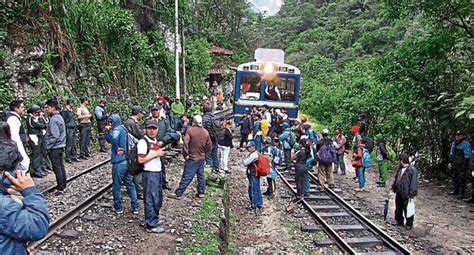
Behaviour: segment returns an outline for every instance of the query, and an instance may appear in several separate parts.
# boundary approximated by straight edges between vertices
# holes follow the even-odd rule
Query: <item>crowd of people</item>
[[[46,202],[39,190],[35,188],[33,178],[42,178],[53,171],[56,178],[56,196],[67,193],[65,162],[72,164],[91,158],[91,120],[95,117],[100,152],[111,151],[113,189],[113,211],[121,215],[124,211],[121,195],[121,186],[125,185],[130,201],[131,213],[139,215],[140,209],[139,199],[143,199],[146,232],[161,233],[165,231],[160,216],[164,190],[170,190],[168,198],[180,200],[196,175],[197,179],[196,198],[203,198],[206,191],[205,167],[211,168],[213,173],[231,173],[228,162],[234,139],[231,120],[221,120],[215,117],[208,99],[204,97],[201,103],[193,102],[192,96],[188,97],[184,104],[178,99],[172,101],[164,96],[158,96],[149,106],[147,112],[139,105],[133,106],[125,122],[118,113],[109,113],[106,99],[101,99],[93,111],[89,111],[89,99],[85,96],[80,98],[80,105],[76,107],[76,99],[69,98],[62,107],[58,100],[51,99],[29,107],[27,119],[22,119],[25,108],[22,100],[13,100],[0,123],[0,168],[1,172],[0,193],[0,204],[5,205],[0,213],[3,226],[0,236],[0,251],[8,253],[24,253],[25,241],[42,238],[46,233],[49,221]],[[255,106],[245,112],[239,121],[240,133],[239,149],[248,151],[248,156],[244,159],[249,185],[250,208],[258,212],[263,208],[263,196],[274,197],[276,190],[276,166],[282,165],[285,171],[294,171],[297,193],[293,202],[297,203],[310,194],[309,173],[316,166],[318,179],[317,190],[322,191],[326,186],[331,189],[336,187],[336,174],[346,175],[345,155],[352,155],[351,165],[357,170],[354,179],[359,184],[354,190],[358,192],[367,192],[365,170],[376,163],[380,173],[378,188],[386,187],[388,180],[388,168],[390,159],[399,163],[391,190],[396,193],[396,207],[395,218],[398,224],[412,228],[414,215],[407,216],[407,210],[417,193],[417,170],[410,163],[410,158],[404,152],[394,157],[390,147],[386,145],[382,134],[375,135],[375,145],[367,135],[366,115],[360,115],[358,123],[351,128],[352,146],[341,128],[336,128],[333,133],[327,129],[316,131],[306,116],[291,120],[284,109],[274,109],[264,105],[260,107]],[[451,146],[449,166],[455,173],[453,194],[464,198],[467,194],[467,174],[472,153],[471,145],[463,132],[458,131]],[[172,147],[181,147],[185,161],[181,179],[177,188],[173,192],[166,175],[166,156]],[[266,192],[261,193],[259,162],[263,156],[269,158],[269,172],[264,175],[268,184]],[[23,204],[15,202],[9,191],[10,186],[21,192]],[[197,104],[200,112],[196,113],[190,110]],[[79,153],[75,150],[79,134]],[[134,161],[137,165],[136,172],[131,170]],[[30,224],[30,228],[22,228],[22,224]]]

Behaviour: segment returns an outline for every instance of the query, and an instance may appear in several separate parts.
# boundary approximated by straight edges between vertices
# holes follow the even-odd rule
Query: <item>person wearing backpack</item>
[[[360,142],[362,138],[362,137],[359,133],[360,127],[357,125],[353,125],[351,129],[351,132],[353,136],[352,142],[353,148],[352,146],[353,154],[353,155],[358,153],[358,149]],[[358,177],[358,173],[356,170],[356,176],[352,179],[356,180]]]
[[[139,140],[143,138],[145,134],[143,127],[140,124],[141,119],[144,117],[145,113],[141,106],[136,105],[132,106],[132,110],[131,115],[125,123],[124,125],[127,131],[128,135],[128,148],[130,149],[137,144]],[[138,199],[143,199],[143,173],[139,173],[135,175],[134,174],[133,178],[135,185]]]
[[[9,108],[10,111],[6,113],[4,121],[7,122],[10,127],[11,133],[11,138],[17,145],[20,153],[22,157],[22,161],[20,163],[20,168],[25,171],[29,169],[30,159],[27,154],[24,146],[24,142],[26,142],[26,133],[21,120],[21,116],[24,112],[24,107],[23,100],[15,99],[10,103]]]
[[[178,187],[173,193],[169,194],[169,197],[175,199],[182,199],[184,193],[187,188],[196,174],[197,177],[197,192],[196,196],[199,198],[203,198],[205,194],[206,183],[204,171],[204,167],[206,156],[211,151],[212,144],[210,136],[207,130],[203,126],[203,119],[199,114],[193,117],[193,126],[188,129],[184,138],[183,145],[183,156],[185,160],[183,173]]]
[[[251,206],[250,206],[252,210],[255,210],[256,215],[260,211],[263,206],[263,202],[262,193],[260,187],[260,177],[257,173],[256,164],[259,158],[259,154],[256,148],[256,145],[254,141],[249,141],[247,145],[247,150],[249,154],[243,161],[243,163],[247,168],[246,172],[249,183],[248,192]]]
[[[285,165],[285,169],[286,171],[290,171],[292,162],[291,161],[291,151],[294,145],[296,138],[295,140],[295,135],[292,131],[289,124],[287,122],[283,122],[281,125],[282,129],[283,127],[283,132],[279,137],[280,144],[281,142],[284,153]]]
[[[211,107],[206,107],[203,108],[203,110],[204,114],[202,118],[203,120],[203,124],[204,128],[209,132],[210,138],[212,142],[212,147],[210,153],[207,155],[206,160],[206,164],[215,170],[219,168],[218,152],[217,135],[218,129],[222,127],[222,125],[219,120],[217,120],[211,111]]]
[[[154,233],[162,233],[166,230],[160,225],[159,213],[162,205],[163,195],[161,163],[162,163],[160,157],[166,156],[166,152],[161,147],[156,137],[158,130],[158,123],[153,120],[146,120],[145,125],[146,135],[137,143],[137,149],[138,163],[143,164],[143,185],[145,221],[145,228],[147,232]]]
[[[358,181],[359,187],[354,189],[354,191],[361,192],[368,192],[365,188],[365,169],[370,168],[371,166],[371,159],[370,152],[366,149],[367,143],[365,139],[361,139],[359,143],[358,149],[357,153],[354,154],[354,158],[353,165],[356,169],[356,172],[358,177]]]
[[[375,141],[377,146],[376,151],[376,155],[377,163],[379,171],[379,181],[377,181],[377,187],[385,187],[388,175],[388,163],[389,159],[387,149],[384,140],[384,136],[381,134],[377,134],[375,137]]]
[[[395,194],[395,207],[396,205],[395,214],[396,226],[401,226],[405,225],[407,230],[411,230],[413,226],[414,219],[414,215],[410,217],[406,217],[408,204],[412,198],[413,200],[417,194],[418,187],[417,170],[415,167],[410,165],[409,158],[407,154],[401,153],[398,158],[399,158],[399,166],[396,173],[391,189]]]
[[[218,143],[220,159],[220,169],[226,172],[229,172],[228,163],[228,158],[230,151],[233,146],[232,139],[233,141],[233,135],[230,129],[231,123],[230,125],[230,121],[226,120],[224,122],[224,136]]]
[[[296,202],[303,199],[305,192],[306,180],[308,177],[308,172],[307,161],[310,156],[310,150],[307,139],[303,137],[300,141],[298,145],[298,149],[294,155],[292,160],[295,160],[295,171],[296,191],[297,189],[296,197],[294,202]]]
[[[28,173],[21,171],[15,171],[19,167],[22,157],[15,142],[11,138],[11,133],[9,124],[0,120],[0,204],[1,208],[0,213],[0,254],[28,254],[25,242],[39,240],[47,234],[49,223],[49,216],[47,203],[43,195],[35,185],[33,180]],[[22,203],[17,202],[8,192],[7,188],[12,188],[20,192],[23,198]]]
[[[43,129],[46,129],[46,125],[39,120],[39,113],[42,109],[37,105],[32,105],[28,112],[29,114],[27,120],[27,127],[29,139],[28,143],[31,149],[31,155],[32,177],[35,178],[43,178],[47,175],[43,170],[42,147],[42,143],[40,143],[40,139],[38,137],[41,133]]]
[[[329,136],[329,129],[323,129],[321,133],[323,138],[317,142],[316,147],[316,154],[319,162],[318,169],[318,190],[323,191],[324,187],[325,179],[331,189],[335,187],[335,184],[333,172],[333,164],[337,158],[336,148],[332,140]]]
[[[274,197],[274,195],[276,191],[276,180],[277,176],[276,169],[276,162],[275,162],[277,158],[281,153],[278,152],[279,149],[273,146],[271,137],[266,137],[264,140],[262,153],[267,156],[271,159],[271,167],[270,172],[266,177],[268,186],[267,187],[267,191],[262,194],[269,197]]]
[[[127,158],[128,152],[128,141],[127,143],[128,136],[127,131],[121,120],[120,116],[117,114],[112,114],[108,119],[108,123],[106,127],[106,131],[104,135],[107,142],[111,143],[111,152],[112,174],[113,187],[112,192],[114,199],[113,207],[116,214],[122,214],[124,211],[122,206],[121,193],[121,185],[123,181],[124,183],[131,201],[132,214],[139,214],[139,205],[137,197],[136,188],[131,175],[128,170]]]
[[[335,130],[334,142],[335,141],[337,145],[336,147],[337,153],[337,159],[335,163],[335,168],[333,172],[337,174],[340,167],[341,173],[341,175],[345,175],[346,171],[346,169],[344,159],[344,155],[346,140],[347,140],[343,133],[342,132],[341,128],[337,127]]]

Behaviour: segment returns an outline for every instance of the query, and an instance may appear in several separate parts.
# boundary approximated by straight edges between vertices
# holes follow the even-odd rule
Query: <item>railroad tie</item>
[[[377,238],[371,237],[364,237],[362,238],[350,238],[344,239],[345,242],[351,245],[370,246],[379,245],[383,244],[383,241]],[[314,243],[318,246],[324,246],[336,244],[335,243],[332,239],[324,239],[322,240],[314,240]]]
[[[351,215],[346,212],[322,212],[320,213],[316,213],[321,217],[346,217]]]
[[[367,229],[363,226],[361,225],[329,225],[331,229],[335,230],[336,231],[356,231],[363,230]],[[300,228],[304,232],[310,232],[310,233],[318,231],[323,231],[323,229],[318,225],[304,225]]]

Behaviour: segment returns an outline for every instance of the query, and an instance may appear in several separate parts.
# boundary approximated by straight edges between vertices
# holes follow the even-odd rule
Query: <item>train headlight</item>
[[[263,72],[266,74],[272,73],[276,72],[276,66],[272,64],[266,63],[268,64],[264,64],[263,67]]]

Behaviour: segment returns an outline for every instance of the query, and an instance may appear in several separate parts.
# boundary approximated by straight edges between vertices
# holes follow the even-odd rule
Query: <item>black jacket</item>
[[[389,159],[388,158],[388,155],[385,144],[384,142],[379,142],[378,144],[377,151],[378,153],[379,151],[383,158],[385,160]]]
[[[232,141],[233,137],[232,133],[229,128],[225,128],[224,138],[220,141],[218,141],[218,144],[222,146],[229,147],[233,148],[233,144]]]
[[[134,118],[130,117],[125,123],[125,126],[128,132],[129,133],[135,137],[138,140],[142,139],[144,137],[145,133],[143,129],[140,124]]]
[[[33,115],[29,114],[27,120],[27,126],[28,134],[42,136],[43,134],[43,130],[46,130],[46,123],[40,118],[35,118]]]
[[[417,172],[416,168],[412,166],[409,166],[405,171],[403,175],[401,177],[401,173],[402,167],[398,168],[396,173],[392,188],[394,192],[402,196],[402,198],[414,198],[417,194],[418,187]]]
[[[61,112],[61,116],[63,117],[65,124],[66,128],[68,129],[72,129],[76,128],[77,125],[74,112],[73,111],[66,108],[64,108]]]

